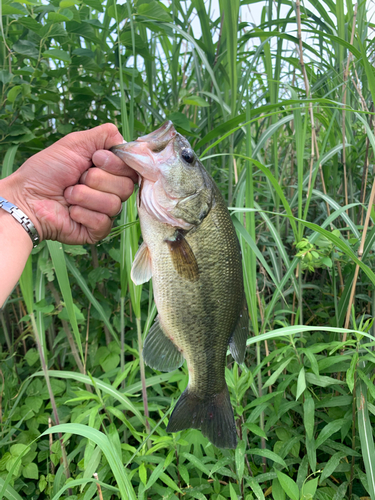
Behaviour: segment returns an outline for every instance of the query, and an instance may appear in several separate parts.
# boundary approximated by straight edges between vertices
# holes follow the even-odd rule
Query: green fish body
[[[169,421],[167,431],[175,432],[188,428],[198,428],[215,445],[222,448],[235,448],[237,443],[235,422],[225,377],[226,356],[228,344],[236,362],[243,363],[248,329],[248,317],[244,292],[240,246],[225,202],[215,183],[198,160],[187,141],[175,131],[171,123],[167,122],[158,130],[134,142],[115,147],[113,151],[142,176],[138,199],[138,210],[141,226],[143,242],[135,258],[132,271],[132,279],[137,284],[145,282],[152,276],[154,297],[158,312],[158,316],[146,339],[143,352],[144,361],[152,368],[163,371],[171,371],[179,367],[186,359],[189,375],[188,386],[176,404]],[[146,167],[146,159],[153,171],[148,173]]]

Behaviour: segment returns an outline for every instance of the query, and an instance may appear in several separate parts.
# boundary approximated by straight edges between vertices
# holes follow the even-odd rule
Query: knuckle
[[[84,183],[85,184],[94,189],[97,189],[100,185],[100,181],[101,173],[98,168],[90,168],[87,173]]]
[[[85,186],[83,185],[75,185],[72,190],[71,192],[71,196],[72,200],[76,203],[80,203],[84,200],[85,196]]]
[[[111,201],[111,208],[110,213],[113,214],[118,212],[121,208],[121,201],[118,196],[113,196],[113,198]]]
[[[110,136],[116,135],[118,132],[118,130],[116,126],[112,123],[106,123],[100,126],[102,128],[103,132]]]

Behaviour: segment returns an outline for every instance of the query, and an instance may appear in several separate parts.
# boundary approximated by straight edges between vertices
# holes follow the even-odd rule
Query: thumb
[[[60,145],[65,147],[81,156],[88,161],[91,161],[93,155],[96,151],[104,149],[109,149],[113,146],[123,143],[124,141],[122,136],[115,125],[111,123],[107,123],[86,131],[74,132],[70,133],[59,141]]]

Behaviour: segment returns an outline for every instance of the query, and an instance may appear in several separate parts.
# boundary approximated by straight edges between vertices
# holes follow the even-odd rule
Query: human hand
[[[51,146],[31,157],[13,174],[6,179],[8,188],[0,194],[16,205],[32,220],[42,240],[46,239],[57,240],[67,244],[95,243],[105,237],[110,231],[112,224],[111,218],[120,211],[122,202],[129,198],[133,191],[134,183],[138,179],[137,174],[107,149],[124,141],[114,124],[105,124],[90,130],[71,133]]]

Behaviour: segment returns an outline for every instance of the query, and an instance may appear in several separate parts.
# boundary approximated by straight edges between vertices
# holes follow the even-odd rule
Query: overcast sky
[[[242,6],[240,12],[241,20],[251,22],[258,26],[260,23],[262,9],[268,2],[264,1],[253,4]],[[204,0],[208,10],[210,4],[211,2],[211,18],[215,19],[220,15],[219,0]],[[369,14],[368,20],[375,21],[375,0],[367,0],[366,5],[367,3]],[[201,34],[199,20],[191,24],[196,38],[200,38]],[[301,0],[301,10],[305,7],[317,14],[317,12],[310,2]],[[288,13],[290,7],[282,4],[281,9],[281,15],[284,16]],[[291,24],[289,29],[293,29]]]

